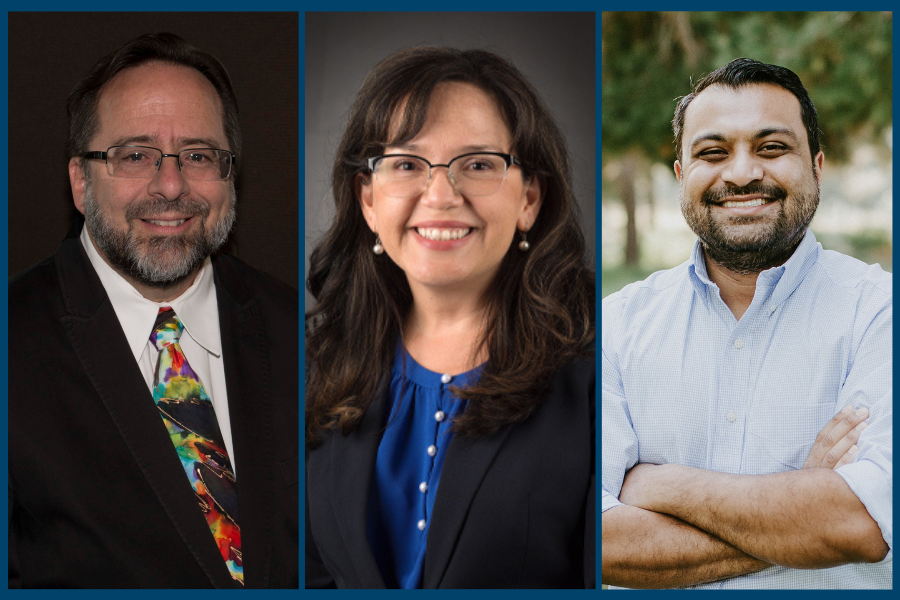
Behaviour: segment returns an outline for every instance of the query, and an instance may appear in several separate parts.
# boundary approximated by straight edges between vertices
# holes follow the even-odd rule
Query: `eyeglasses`
[[[81,155],[83,158],[105,160],[109,176],[121,178],[151,178],[157,173],[164,157],[177,157],[179,169],[185,179],[200,180],[225,180],[231,175],[232,166],[236,161],[236,155],[227,150],[207,148],[194,148],[182,150],[177,154],[166,154],[156,148],[140,146],[111,146],[106,152],[96,151],[87,152]]]
[[[517,165],[521,168],[523,163],[511,154],[488,152],[461,154],[445,164],[432,164],[427,160],[419,156],[403,154],[393,154],[367,158],[367,165],[383,193],[388,196],[398,198],[409,198],[423,193],[427,188],[432,178],[432,170],[437,167],[448,167],[449,180],[457,192],[466,196],[481,196],[490,195],[500,190],[510,166]]]

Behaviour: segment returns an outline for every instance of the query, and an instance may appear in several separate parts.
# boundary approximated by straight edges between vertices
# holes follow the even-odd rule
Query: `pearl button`
[[[424,519],[417,522],[417,528],[421,531],[423,531],[425,529],[426,525],[426,521]]]
[[[436,455],[437,449],[435,445],[431,445],[427,448],[427,452],[429,456],[433,457]]]
[[[435,413],[434,417],[437,422],[441,422],[443,421],[445,417],[445,413],[444,412],[439,410]]]
[[[729,412],[726,417],[729,422],[734,422],[736,419],[734,412]]]
[[[419,485],[419,489],[421,493],[426,493],[428,488],[427,482],[422,481]]]
[[[741,349],[743,346],[744,345],[742,340],[740,339],[736,339],[734,342],[734,347],[738,349]]]
[[[448,374],[443,374],[441,377],[441,381],[443,384],[447,384],[451,382],[452,378],[452,376]]]

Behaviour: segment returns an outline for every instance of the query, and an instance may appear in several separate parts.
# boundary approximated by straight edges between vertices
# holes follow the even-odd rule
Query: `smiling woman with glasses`
[[[564,139],[536,91],[512,64],[487,51],[421,47],[398,52],[376,65],[361,87],[335,158],[332,181],[337,217],[311,255],[307,286],[317,303],[306,314],[306,587],[378,588],[595,587],[594,510],[594,384],[595,290],[573,194]]]

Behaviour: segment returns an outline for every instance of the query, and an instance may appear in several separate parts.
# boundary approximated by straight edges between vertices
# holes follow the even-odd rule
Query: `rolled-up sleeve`
[[[892,306],[888,301],[860,335],[860,340],[853,359],[853,364],[841,390],[838,406],[866,406],[870,413],[866,427],[857,444],[860,451],[855,461],[837,470],[864,505],[870,515],[877,523],[890,550],[883,562],[888,562],[892,560],[892,339]]]
[[[621,375],[618,367],[616,342],[620,311],[615,300],[619,294],[615,294],[604,301],[602,307],[602,401],[601,408],[602,444],[602,512],[621,504],[618,499],[625,473],[638,462],[638,443],[626,402]]]

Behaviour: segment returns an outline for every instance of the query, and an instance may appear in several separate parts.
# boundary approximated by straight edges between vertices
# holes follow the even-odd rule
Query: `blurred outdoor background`
[[[746,57],[789,68],[800,76],[817,109],[825,159],[820,205],[811,227],[821,245],[892,270],[892,20],[890,12],[607,12],[602,14],[602,293],[603,297],[658,270],[673,267],[688,259],[696,237],[686,225],[680,211],[679,187],[672,168],[675,157],[671,121],[678,98],[691,92],[692,83],[735,58]]]

